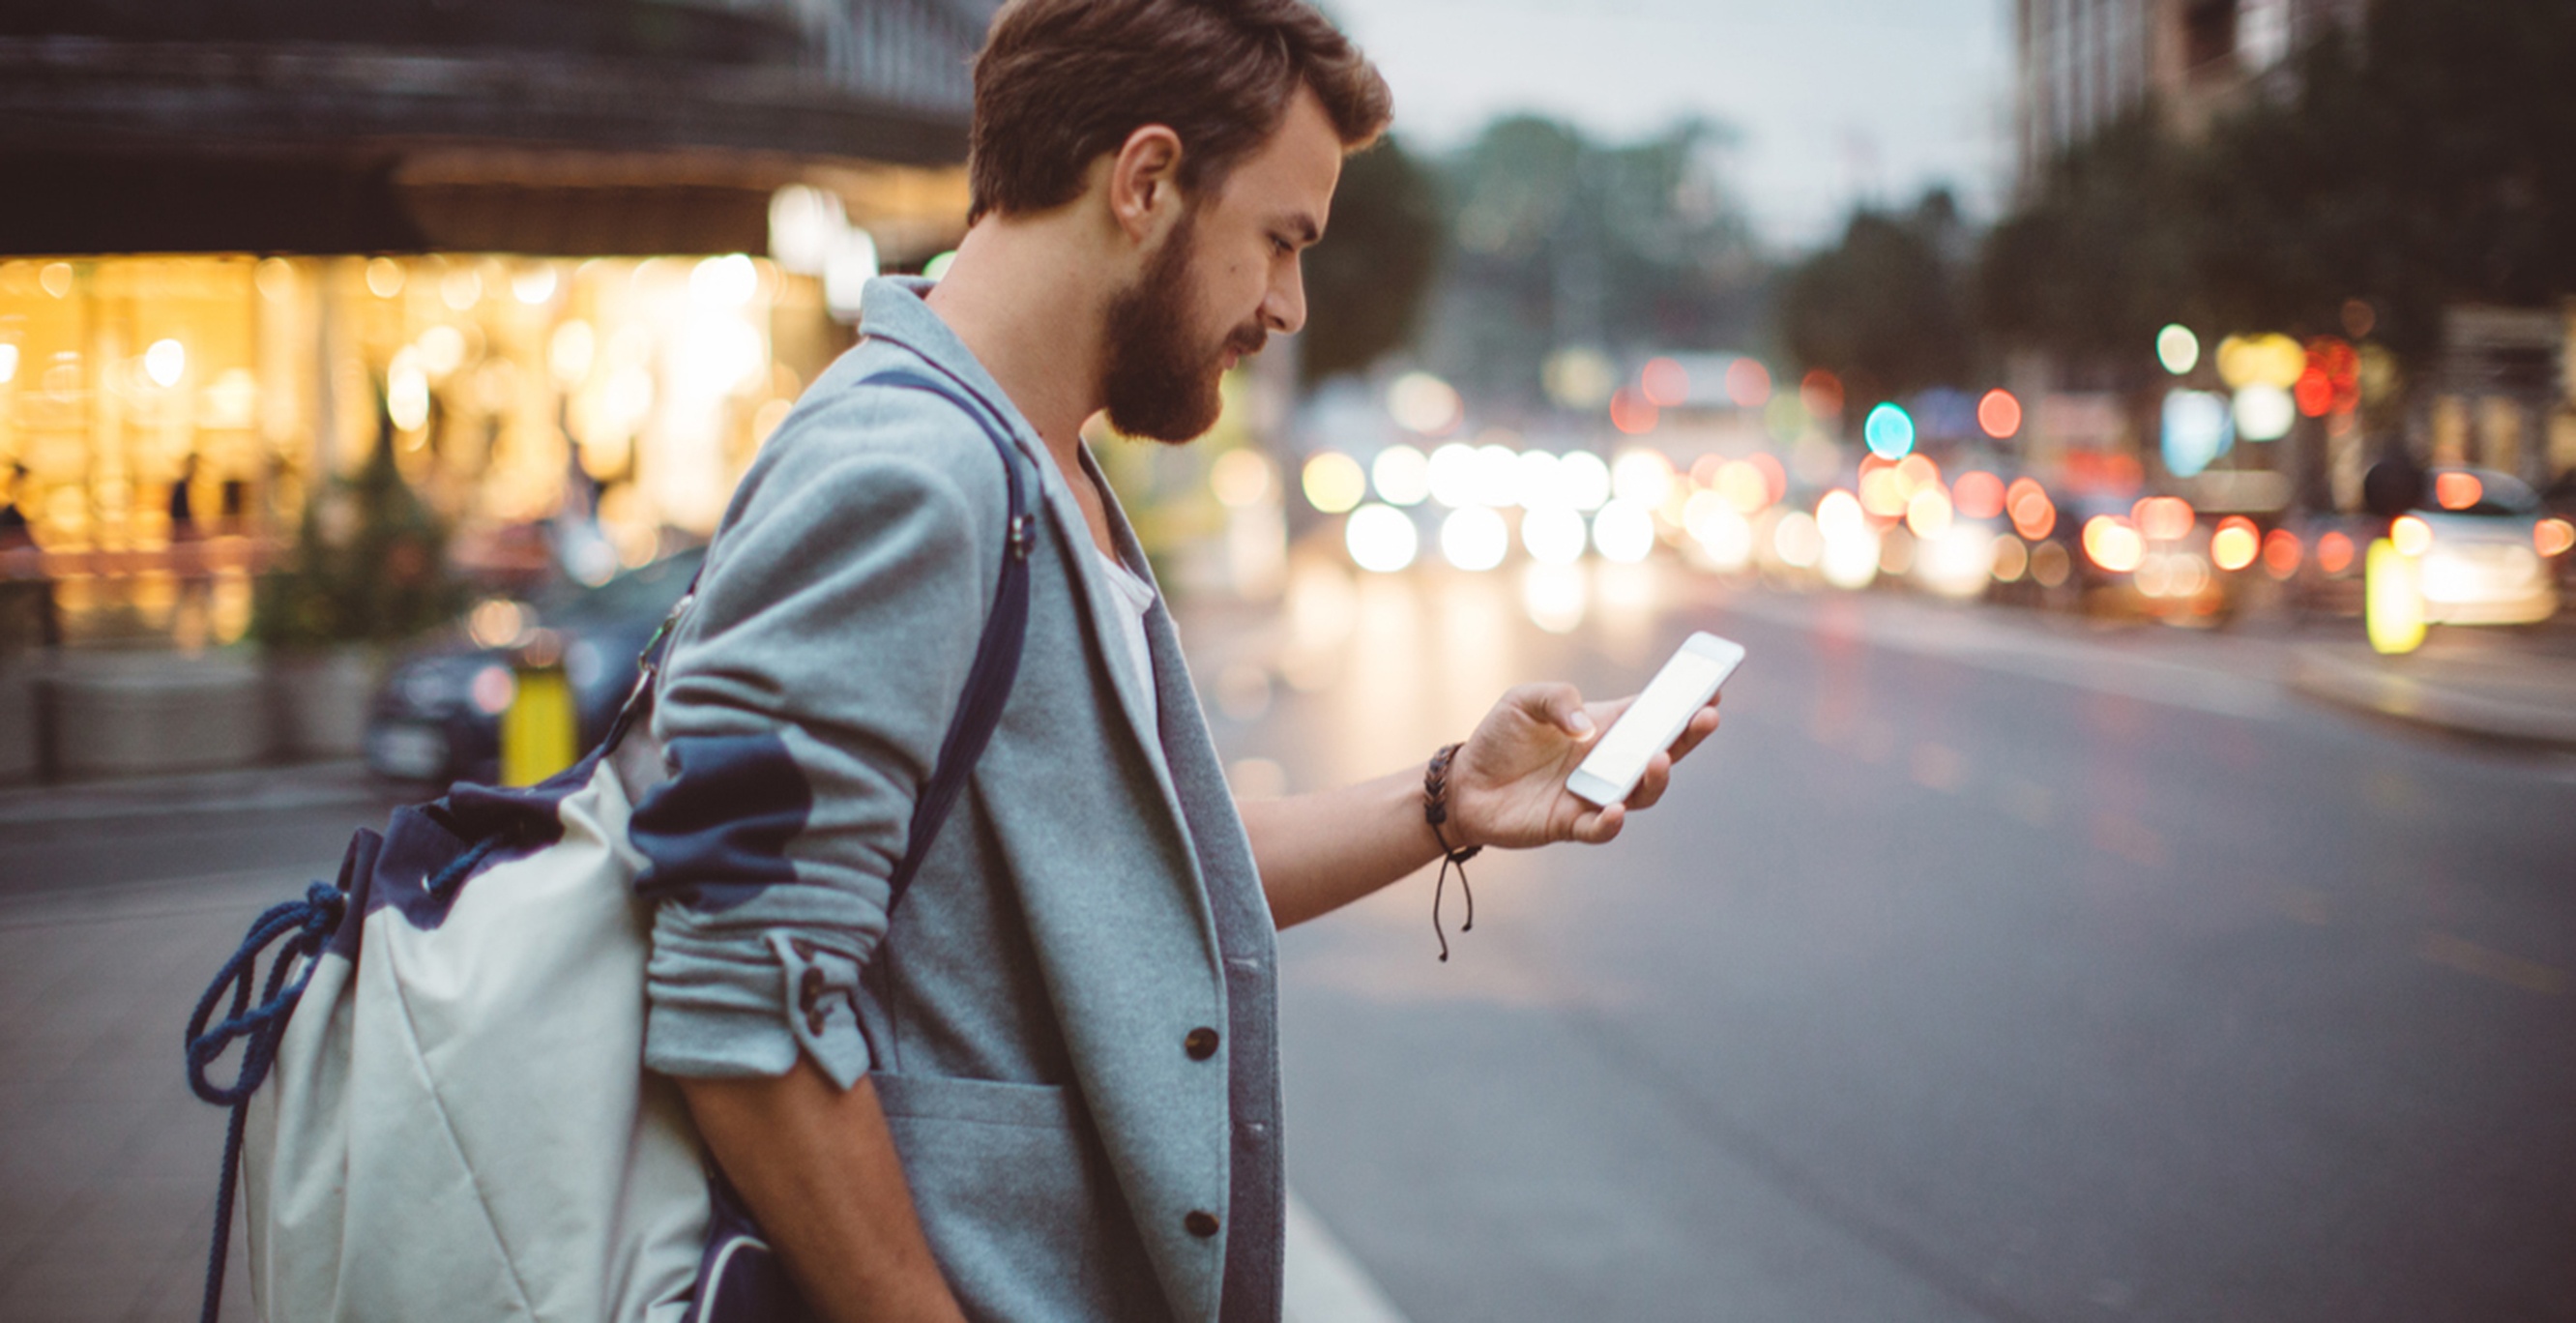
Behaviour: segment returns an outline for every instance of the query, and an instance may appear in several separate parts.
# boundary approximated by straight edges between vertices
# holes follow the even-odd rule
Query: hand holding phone
[[[1693,633],[1604,735],[1567,780],[1567,788],[1588,802],[1604,807],[1624,801],[1642,777],[1653,754],[1672,745],[1698,710],[1706,705],[1747,654],[1742,645],[1706,632]]]

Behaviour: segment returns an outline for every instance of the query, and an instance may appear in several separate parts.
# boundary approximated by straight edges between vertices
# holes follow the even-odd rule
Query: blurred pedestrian
[[[1466,739],[1411,768],[1340,792],[1237,805],[1230,796],[1153,574],[1079,434],[1095,412],[1126,434],[1182,443],[1216,421],[1222,372],[1305,321],[1300,253],[1322,237],[1344,157],[1383,132],[1391,98],[1369,62],[1302,0],[1015,0],[1001,9],[974,69],[970,228],[942,281],[880,279],[865,289],[861,343],[818,381],[760,453],[715,538],[652,724],[671,777],[641,799],[632,829],[658,906],[649,979],[646,1063],[678,1080],[707,1146],[823,1318],[1277,1320],[1284,1230],[1272,929],[1332,911],[1447,855],[1613,836],[1717,719],[1704,709],[1627,805],[1595,809],[1564,790],[1564,778],[1620,704],[1588,704],[1567,684],[1513,689]],[[1001,556],[1021,554],[1033,565],[1025,652],[999,726],[954,819],[891,916],[888,879],[976,653]],[[866,382],[888,372],[955,385],[1002,424],[1043,484],[1035,527],[1005,528],[1005,473],[976,417],[942,392]]]

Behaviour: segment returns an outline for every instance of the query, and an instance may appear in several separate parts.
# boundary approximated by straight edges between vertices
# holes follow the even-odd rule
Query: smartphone
[[[1655,752],[1669,748],[1696,712],[1705,705],[1744,658],[1746,651],[1739,643],[1701,631],[1689,637],[1568,778],[1568,789],[1597,807],[1622,802],[1632,792]]]

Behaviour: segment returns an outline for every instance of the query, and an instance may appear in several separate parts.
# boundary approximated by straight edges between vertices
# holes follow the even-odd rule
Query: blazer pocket
[[[884,1113],[892,1120],[896,1118],[1072,1131],[1082,1118],[1079,1098],[1070,1087],[920,1075],[902,1075],[879,1072],[871,1074]]]
[[[1142,1320],[1168,1317],[1160,1289],[1112,1173],[1075,1088],[875,1072],[873,1078],[927,1237],[967,1316],[977,1320]]]

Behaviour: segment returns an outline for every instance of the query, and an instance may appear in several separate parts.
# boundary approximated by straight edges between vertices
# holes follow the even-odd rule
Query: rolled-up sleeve
[[[637,888],[655,907],[647,981],[646,1066],[673,1076],[779,1075],[803,1052],[842,1088],[870,1067],[853,995],[886,927],[889,878],[906,850],[909,821],[969,672],[999,556],[999,539],[978,536],[976,495],[935,464],[872,446],[818,461],[757,466],[713,550],[694,605],[676,640],[653,723],[670,776],[637,803],[629,835],[645,861]],[[836,440],[826,417],[771,442],[819,450]],[[949,427],[972,426],[946,409]]]

